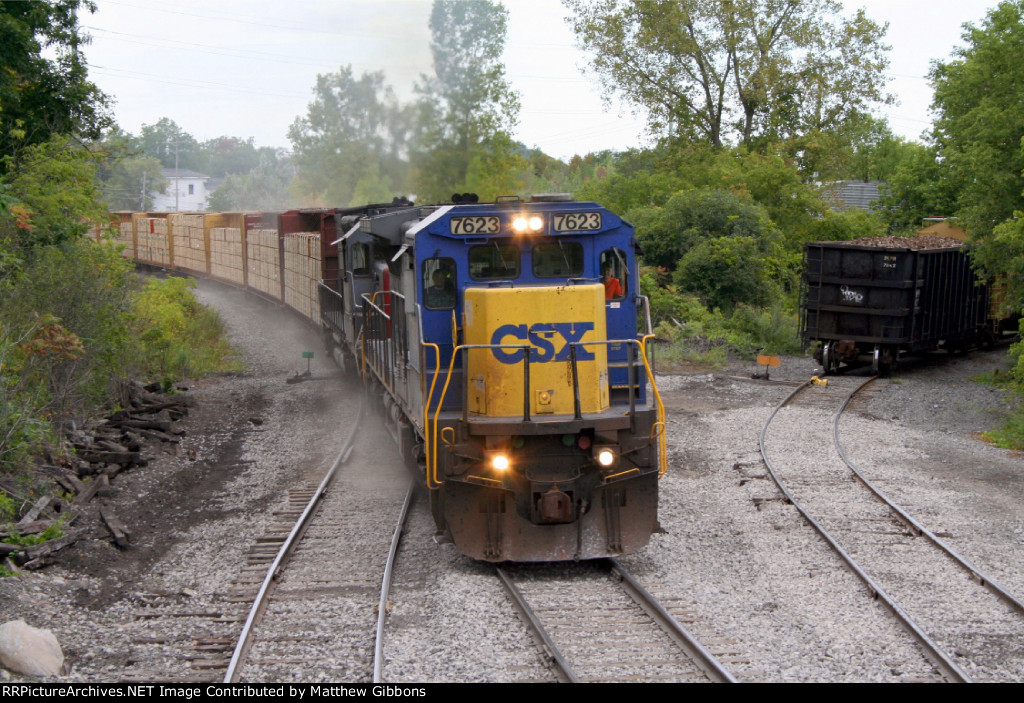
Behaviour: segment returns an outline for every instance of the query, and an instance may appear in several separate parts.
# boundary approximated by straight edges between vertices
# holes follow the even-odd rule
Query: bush
[[[138,352],[137,363],[142,374],[160,380],[166,387],[186,376],[193,376],[208,372],[239,368],[234,353],[224,338],[224,326],[216,312],[198,303],[191,290],[195,285],[194,279],[173,277],[161,280],[149,279],[135,299],[132,325],[137,333],[141,346]]]
[[[112,245],[76,240],[28,251],[0,304],[0,325],[6,332],[9,373],[16,375],[6,379],[7,398],[16,386],[22,398],[31,397],[36,401],[31,413],[41,410],[59,426],[71,421],[79,421],[107,402],[117,380],[125,376],[131,338],[126,318],[135,282],[129,263],[123,260]]]
[[[698,294],[709,308],[719,308],[730,313],[738,304],[763,305],[779,294],[778,286],[770,282],[765,275],[762,252],[753,237],[719,237],[700,242],[690,249],[679,261],[673,280],[679,290]]]

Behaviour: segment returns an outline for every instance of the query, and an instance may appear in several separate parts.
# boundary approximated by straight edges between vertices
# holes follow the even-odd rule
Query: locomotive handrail
[[[429,425],[429,412],[430,402],[436,385],[440,363],[440,351],[439,347],[436,343],[428,342],[421,342],[421,352],[423,355],[423,367],[424,375],[427,371],[426,354],[426,348],[432,347],[435,354],[435,366],[429,392],[424,402],[424,436],[425,448],[424,446],[426,464],[425,469],[425,476],[428,489],[433,489],[440,485],[438,482],[437,486],[431,486],[431,447]]]
[[[490,349],[496,348],[505,349],[523,349],[527,360],[525,365],[528,370],[528,362],[531,345],[458,345],[453,348],[444,385],[439,396],[437,408],[434,415],[433,434],[433,449],[432,456],[433,462],[428,461],[428,474],[432,462],[434,484],[440,485],[444,482],[437,479],[437,429],[440,415],[454,369],[454,364],[457,354],[465,350],[485,348]],[[440,368],[434,367],[434,382],[436,382],[437,374]],[[425,434],[430,434],[430,425],[424,427]],[[432,396],[434,386],[432,382],[431,394]],[[425,412],[429,405],[429,401],[425,406]],[[464,417],[466,409],[464,404]]]
[[[429,410],[439,370],[439,363],[435,365],[430,391],[424,406],[424,431],[427,443],[427,482],[429,488],[431,480],[439,487],[443,482],[437,476],[437,435],[440,415],[453,373],[456,358],[463,352],[474,349],[524,349],[524,421],[530,421],[529,402],[529,373],[531,345],[466,344],[453,347],[445,382],[440,392],[431,430],[429,415]],[[667,472],[667,442],[665,430],[665,415],[663,402],[657,388],[647,356],[646,343],[655,335],[646,335],[640,339],[597,340],[571,343],[574,350],[575,346],[625,344],[638,346],[643,360],[646,380],[650,383],[655,397],[657,418],[651,429],[650,442],[658,441],[659,465],[659,479]],[[631,423],[635,417],[634,392],[635,382],[631,379],[629,391]],[[468,421],[468,402],[463,401],[463,421]],[[422,343],[434,347],[438,362],[440,358],[438,345],[430,343]],[[577,390],[578,382],[574,369],[573,377],[574,391]],[[573,407],[579,418],[579,408],[577,400]],[[635,362],[630,361],[631,373]],[[424,372],[428,371],[424,361]]]
[[[397,299],[404,313],[405,296],[393,290],[374,291],[372,295],[365,293],[360,296],[368,304],[363,307],[364,325],[364,332],[368,325],[367,322],[371,315],[376,315],[385,321],[385,326],[389,331],[393,319],[392,315],[376,304],[376,300],[379,295],[392,296]],[[392,375],[376,367],[371,363],[371,367],[390,393],[395,396]],[[366,375],[367,357],[366,348],[367,336],[363,333],[361,344],[362,368],[362,376]],[[404,357],[406,348],[405,339],[400,346]],[[403,320],[400,329],[403,338],[405,335],[405,328]],[[393,341],[391,347],[393,356],[397,350]]]
[[[646,334],[641,341],[641,349],[646,373],[656,400],[657,414],[658,419],[651,429],[652,435],[658,428],[660,469],[658,478],[663,477],[667,470],[667,449],[666,420],[663,402],[653,377],[653,372],[648,361],[647,348],[648,340],[655,338],[655,334]]]

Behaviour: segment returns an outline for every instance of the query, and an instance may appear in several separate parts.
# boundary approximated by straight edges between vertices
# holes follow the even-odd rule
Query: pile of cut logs
[[[22,537],[39,534],[58,521],[64,533],[62,537],[30,546],[24,546],[0,542],[0,558],[8,559],[22,568],[38,568],[50,563],[52,554],[76,541],[85,534],[87,528],[76,525],[82,517],[84,506],[110,486],[110,478],[134,466],[146,466],[146,460],[141,457],[142,444],[147,440],[178,444],[185,431],[173,425],[187,414],[194,399],[185,395],[168,396],[158,393],[159,387],[154,385],[144,386],[135,382],[127,382],[121,388],[121,410],[115,412],[89,431],[79,431],[69,440],[77,458],[70,468],[45,464],[39,467],[50,473],[70,498],[65,501],[49,495],[41,497],[14,527]],[[107,505],[98,508],[100,519],[113,538],[114,543],[123,548],[128,546],[130,533]]]

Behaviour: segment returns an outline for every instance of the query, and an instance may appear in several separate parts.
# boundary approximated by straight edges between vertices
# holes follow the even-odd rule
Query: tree
[[[468,2],[457,0],[435,0],[430,19],[434,76],[423,76],[416,90],[420,93],[417,144],[414,160],[416,192],[423,199],[441,201],[453,193],[467,190],[471,165],[476,159],[475,182],[492,180],[479,169],[504,169],[508,164],[509,132],[518,119],[519,97],[506,82],[501,58],[506,40],[508,12],[500,3],[483,0]]]
[[[0,167],[0,176],[20,158],[21,149],[45,142],[54,134],[76,134],[95,139],[110,122],[106,97],[87,78],[87,66],[80,47],[88,40],[79,33],[78,10],[83,7],[91,12],[95,11],[94,3],[81,0],[28,0],[0,3],[0,153],[13,158]]]
[[[163,117],[155,125],[142,125],[138,143],[145,155],[158,159],[165,168],[175,168],[188,169],[204,173],[208,170],[209,163],[208,156],[199,143],[192,135],[185,131],[171,119]]]
[[[957,210],[957,194],[954,183],[949,174],[949,163],[942,159],[933,145],[907,144],[903,159],[888,176],[881,196],[872,207],[886,220],[891,231],[915,231],[920,228],[923,218],[933,216],[953,216]]]
[[[965,23],[962,37],[967,46],[953,50],[956,58],[944,63],[934,63],[930,75],[935,89],[933,108],[937,114],[933,136],[950,178],[952,190],[957,193],[957,214],[965,221],[974,237],[984,239],[994,227],[1024,208],[1024,175],[1024,154],[1020,147],[1024,132],[1024,60],[1024,1],[1006,0],[990,12],[980,27]]]
[[[708,142],[717,148],[736,138],[742,143],[791,137],[813,130],[827,130],[865,113],[874,102],[892,102],[883,92],[887,47],[881,43],[887,28],[870,21],[861,10],[851,19],[837,17],[841,5],[835,0],[650,0],[635,3],[628,0],[562,0],[573,14],[569,21],[582,48],[592,53],[594,70],[603,79],[608,98],[618,92],[647,113],[652,133]]]
[[[402,112],[390,87],[385,85],[383,73],[365,73],[358,79],[348,65],[335,73],[318,75],[313,99],[305,116],[297,118],[288,131],[298,172],[296,188],[308,198],[337,205],[348,205],[356,193],[401,188],[405,179],[404,163],[392,157],[405,149]]]
[[[6,235],[18,248],[27,251],[47,245],[64,243],[81,237],[93,223],[105,221],[110,215],[100,200],[100,193],[96,185],[96,156],[86,149],[65,137],[54,135],[46,142],[26,147],[16,163],[11,155],[2,159],[7,171],[4,177],[5,193],[19,201],[24,216],[19,222],[11,223],[10,216],[0,219],[0,237]]]
[[[645,263],[673,270],[682,257],[700,242],[720,237],[741,237],[755,241],[764,241],[773,231],[773,226],[764,210],[748,199],[741,198],[728,191],[704,188],[683,190],[671,197],[663,207],[643,208],[630,212],[628,216],[637,228],[639,242],[643,249]]]
[[[726,236],[701,240],[681,258],[674,275],[674,281],[680,291],[698,294],[709,309],[718,308],[729,313],[739,304],[763,305],[769,301],[777,289],[766,277],[763,262],[764,250],[754,238],[746,236],[730,237]]]
[[[294,169],[291,159],[284,154],[261,153],[259,164],[247,174],[229,174],[209,199],[209,208],[214,211],[263,210],[276,210],[287,209],[289,202],[289,191],[294,174]]]
[[[152,194],[161,192],[167,188],[167,180],[162,174],[162,165],[158,159],[140,153],[136,139],[115,127],[102,141],[92,147],[98,160],[97,183],[102,193],[102,197],[110,210],[148,210],[152,208]]]

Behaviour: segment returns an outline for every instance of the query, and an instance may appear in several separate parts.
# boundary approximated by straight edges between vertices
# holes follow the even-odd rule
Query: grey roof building
[[[822,184],[821,191],[824,198],[830,203],[833,210],[842,211],[856,208],[866,210],[871,210],[871,203],[880,197],[880,187],[886,184],[882,181],[845,180],[847,181],[835,181]]]

